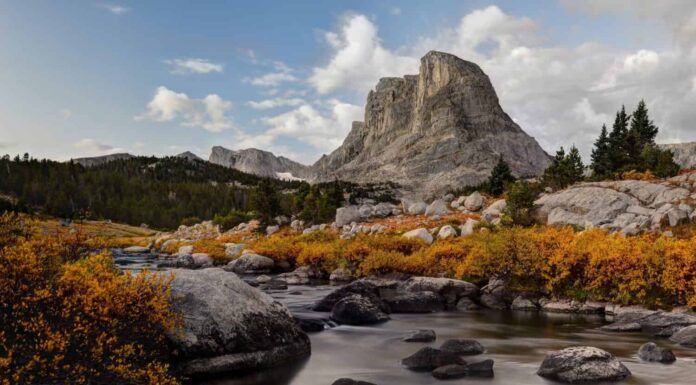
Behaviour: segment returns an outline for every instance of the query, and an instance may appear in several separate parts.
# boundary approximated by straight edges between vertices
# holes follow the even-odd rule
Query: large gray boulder
[[[696,325],[692,325],[680,329],[670,337],[670,340],[684,346],[691,347],[696,347]]]
[[[450,213],[447,203],[442,200],[437,199],[433,201],[430,205],[428,205],[425,211],[425,216],[441,216],[446,215]]]
[[[407,214],[414,215],[420,215],[425,214],[426,210],[429,206],[424,202],[416,202],[409,205],[406,210]]]
[[[466,297],[472,298],[476,296],[479,290],[477,286],[471,283],[465,281],[447,278],[429,277],[412,277],[400,284],[402,290],[409,292],[423,292],[427,291],[435,293],[441,296],[444,300],[446,308],[450,309],[454,309],[459,299]]]
[[[431,244],[433,241],[433,237],[432,235],[427,229],[423,228],[418,228],[420,229],[415,229],[407,232],[403,234],[404,237],[412,239],[419,239],[428,244]]]
[[[225,270],[243,274],[264,274],[270,272],[276,263],[270,258],[260,255],[252,253],[248,253],[228,263],[224,268]]]
[[[586,346],[573,347],[554,352],[547,355],[536,374],[552,380],[567,383],[596,382],[603,381],[619,381],[624,379],[632,373],[617,359],[611,354],[599,348]]]
[[[173,309],[183,315],[183,330],[169,334],[172,347],[177,351],[175,368],[185,376],[208,376],[231,372],[257,370],[278,365],[307,356],[310,352],[310,344],[307,335],[299,329],[288,310],[269,296],[245,283],[234,274],[220,269],[215,268],[199,270],[171,270],[175,277],[171,285]]]
[[[341,227],[345,225],[349,224],[353,222],[361,222],[362,218],[359,207],[357,206],[348,206],[336,209],[336,215],[335,222],[337,227]]]
[[[374,301],[370,298],[357,294],[353,294],[339,300],[333,307],[331,313],[331,319],[341,324],[354,325],[368,325],[383,322],[391,319],[380,307],[380,302]]]
[[[483,207],[484,203],[484,199],[482,195],[477,191],[467,197],[464,202],[464,206],[467,210],[472,211],[479,211]]]

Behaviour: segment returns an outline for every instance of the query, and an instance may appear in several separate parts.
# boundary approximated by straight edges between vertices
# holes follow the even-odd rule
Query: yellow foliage
[[[660,179],[656,176],[649,170],[641,172],[634,170],[630,170],[632,171],[627,171],[621,174],[621,178],[619,179],[626,180],[642,180],[646,181]]]
[[[122,274],[113,266],[111,257],[107,252],[89,256],[87,246],[79,235],[71,236],[5,239],[0,254],[0,385],[43,383],[96,384],[120,383],[153,385],[158,384],[173,385],[178,383],[166,363],[166,332],[175,330],[180,319],[170,310],[170,278],[150,273]]]

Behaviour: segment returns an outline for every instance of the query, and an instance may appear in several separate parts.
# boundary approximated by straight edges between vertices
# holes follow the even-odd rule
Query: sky
[[[121,152],[146,155],[172,155],[188,150],[207,158],[213,145],[236,149],[256,147],[309,164],[341,145],[354,120],[363,120],[365,99],[380,77],[418,73],[419,58],[431,50],[445,51],[478,64],[490,77],[504,110],[550,154],[560,146],[577,145],[587,163],[593,142],[605,122],[610,126],[615,112],[623,105],[630,111],[644,98],[659,129],[658,143],[696,141],[696,0],[668,0],[426,1],[305,1],[301,0],[209,1],[101,1],[0,0],[0,152],[61,160]]]

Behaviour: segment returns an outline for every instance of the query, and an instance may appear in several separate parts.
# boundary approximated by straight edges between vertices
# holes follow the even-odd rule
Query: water
[[[471,363],[489,358],[495,360],[493,380],[468,378],[444,382],[454,384],[520,385],[533,384],[555,384],[536,375],[536,371],[548,352],[571,346],[588,345],[599,347],[616,355],[634,374],[622,384],[692,384],[696,382],[696,350],[681,348],[664,339],[657,339],[645,334],[637,333],[620,334],[600,331],[596,328],[606,323],[602,317],[523,312],[480,311],[463,313],[449,312],[426,314],[392,314],[392,320],[375,326],[338,326],[310,335],[313,355],[304,361],[287,366],[267,370],[262,373],[206,381],[198,384],[215,385],[331,385],[336,379],[345,377],[372,382],[378,385],[443,384],[428,373],[413,372],[401,366],[400,361],[424,346],[437,347],[449,338],[474,338],[488,349],[484,355],[468,357]],[[288,291],[270,292],[272,296],[288,306],[295,315],[308,318],[327,318],[329,314],[310,311],[307,307],[332,290],[331,286],[291,286]],[[644,363],[637,358],[636,353],[642,344],[650,341],[672,348],[678,359],[674,364]],[[414,329],[434,329],[438,339],[432,343],[405,343],[400,339]],[[289,294],[298,291],[302,294]]]
[[[111,251],[115,265],[122,270],[136,273],[146,269],[151,271],[159,269],[157,267],[158,263],[165,260],[168,255],[166,254],[150,253],[132,253],[126,254],[120,249],[111,249]]]
[[[411,372],[400,365],[400,361],[424,346],[437,347],[449,338],[472,338],[482,343],[488,349],[484,355],[468,357],[471,363],[489,358],[495,360],[493,380],[468,378],[444,382],[454,384],[518,385],[539,384],[555,384],[536,375],[536,371],[548,352],[571,346],[588,345],[599,347],[613,353],[629,368],[633,375],[621,384],[679,385],[696,383],[696,350],[682,348],[666,340],[639,333],[612,333],[600,331],[598,327],[606,323],[604,317],[524,312],[479,311],[466,313],[448,312],[425,314],[395,314],[390,321],[374,326],[336,326],[311,335],[312,355],[302,361],[252,374],[203,381],[195,385],[331,385],[336,379],[345,377],[372,382],[378,385],[410,385],[443,384],[428,373]],[[298,317],[328,319],[328,314],[309,310],[310,305],[336,288],[328,285],[313,286],[290,286],[289,290],[268,292],[275,298],[286,305]],[[639,346],[650,341],[672,348],[678,361],[670,365],[642,362],[636,356]],[[125,270],[138,271],[145,268],[154,269],[161,256],[145,254],[126,255],[115,253],[115,263]],[[432,343],[405,343],[400,339],[414,329],[434,329],[438,339]],[[243,279],[252,280],[256,277],[250,276]]]

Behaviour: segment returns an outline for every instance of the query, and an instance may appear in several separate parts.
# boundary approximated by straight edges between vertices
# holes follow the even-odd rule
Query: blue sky
[[[688,1],[496,1],[407,1],[113,1],[0,1],[0,153],[25,153],[59,160],[117,152],[164,155],[190,150],[206,158],[213,144],[233,148],[258,147],[310,163],[339,145],[354,120],[361,120],[365,96],[379,77],[417,73],[418,58],[431,49],[444,50],[478,63],[490,76],[506,111],[549,152],[561,145],[577,144],[586,156],[599,128],[623,102],[630,108],[645,97],[661,130],[661,141],[696,140],[693,105],[696,100],[696,3]]]

